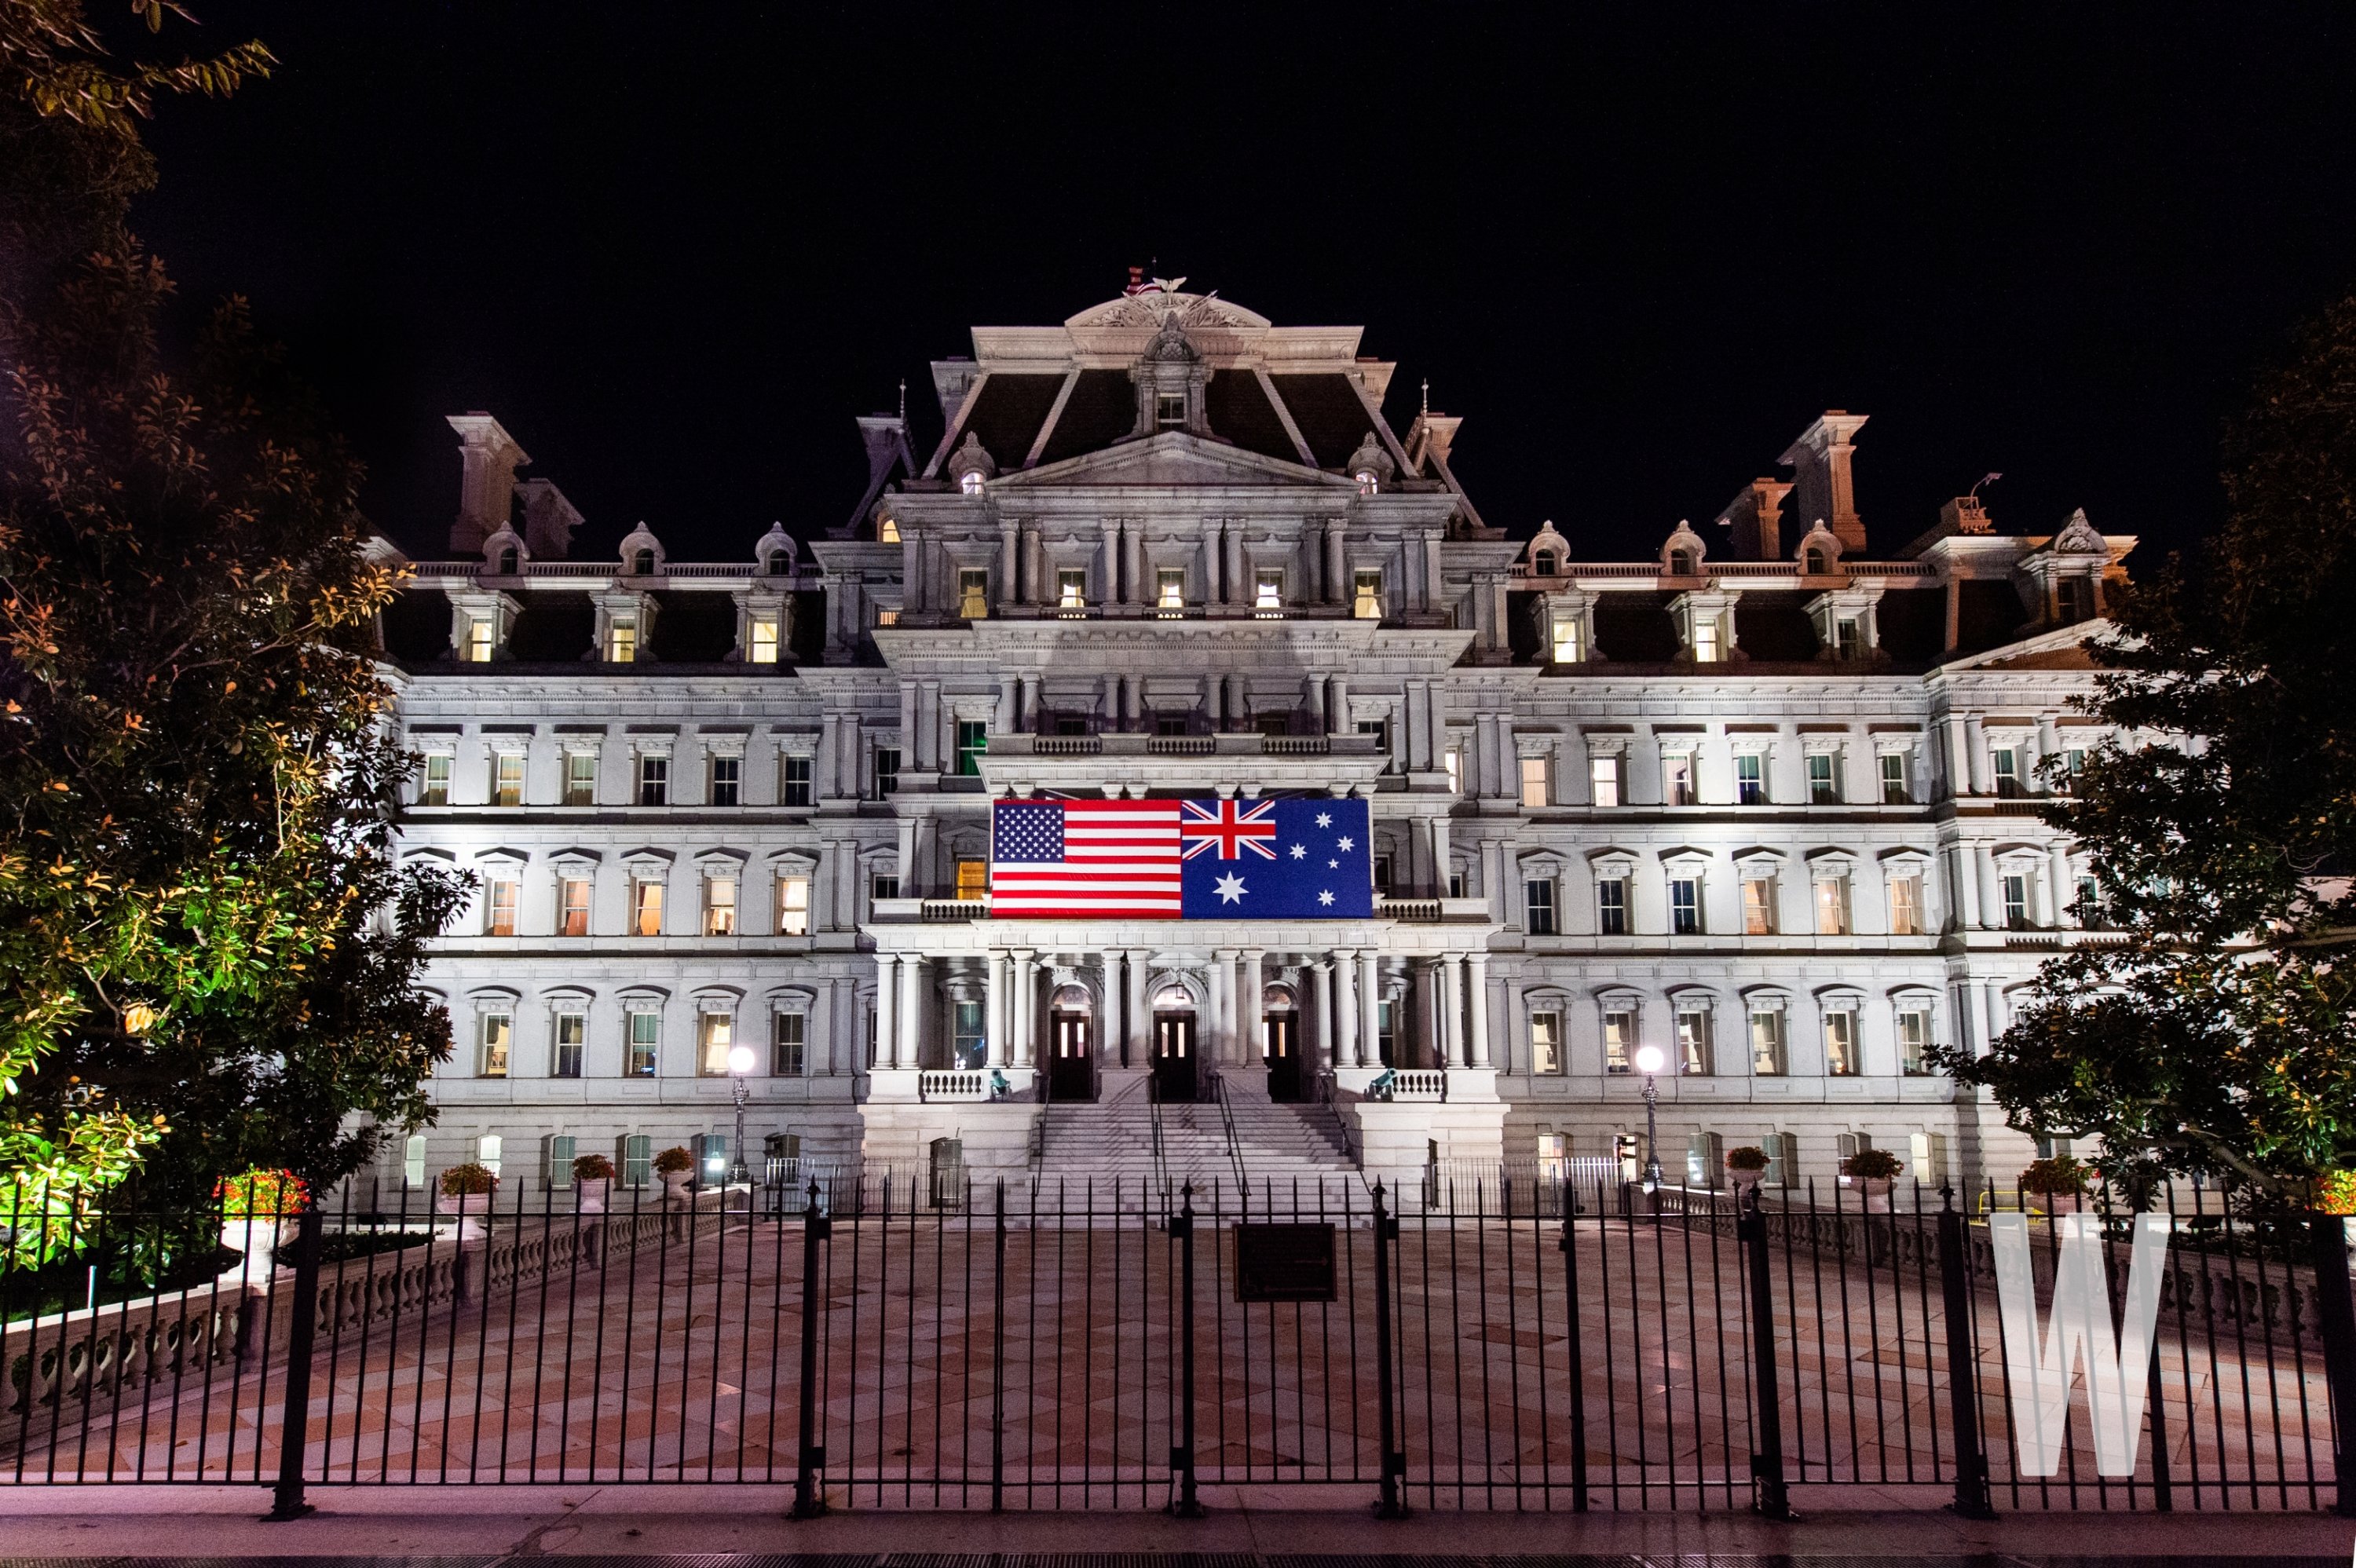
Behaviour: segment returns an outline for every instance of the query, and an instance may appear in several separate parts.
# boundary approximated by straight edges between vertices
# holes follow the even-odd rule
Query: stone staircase
[[[1356,1170],[1330,1106],[1272,1104],[1257,1074],[1230,1073],[1224,1082],[1227,1102],[1160,1105],[1160,1160],[1155,1159],[1155,1107],[1150,1099],[1146,1074],[1106,1074],[1099,1101],[1090,1104],[1050,1104],[1044,1108],[1041,1141],[1033,1173],[1039,1201],[1079,1208],[1092,1201],[1104,1211],[1129,1214],[1161,1209],[1163,1180],[1173,1206],[1180,1188],[1193,1184],[1198,1208],[1208,1208],[1215,1186],[1223,1209],[1235,1210],[1239,1189],[1248,1183],[1255,1208],[1271,1200],[1280,1210],[1290,1208],[1297,1193],[1303,1207],[1313,1207],[1320,1184],[1358,1180]]]

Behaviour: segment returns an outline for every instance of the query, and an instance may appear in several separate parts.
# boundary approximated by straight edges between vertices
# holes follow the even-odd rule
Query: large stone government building
[[[1622,1157],[1644,1125],[1639,1048],[1660,1049],[1661,1157],[1672,1180],[1715,1181],[1723,1147],[1767,1147],[1772,1183],[1822,1180],[1859,1144],[1892,1149],[1925,1181],[2011,1176],[2028,1146],[1922,1060],[1933,1041],[1986,1047],[2043,955],[2100,935],[2097,891],[2036,811],[2099,734],[2071,705],[2093,680],[2083,650],[2132,543],[2073,515],[2049,537],[1998,533],[1973,496],[1869,542],[1851,480],[1860,415],[1826,411],[1714,518],[1669,530],[1651,559],[1595,563],[1550,523],[1521,540],[1485,522],[1450,469],[1460,420],[1423,410],[1399,431],[1382,413],[1396,366],[1360,355],[1360,328],[1280,326],[1225,300],[1145,285],[1055,326],[974,328],[971,354],[932,366],[947,434],[920,453],[900,415],[860,419],[871,478],[847,525],[775,527],[733,562],[680,562],[642,525],[608,561],[569,559],[579,515],[489,414],[457,415],[463,485],[447,560],[423,562],[383,626],[408,739],[423,758],[404,848],[477,873],[481,892],[432,961],[459,1046],[433,1085],[439,1122],[390,1151],[380,1179],[415,1181],[478,1156],[531,1193],[595,1150],[643,1183],[650,1152],[690,1140],[718,1160],[734,1127],[730,1051],[750,1046],[748,1152],[819,1168],[1040,1178],[1552,1173],[1567,1159]],[[1055,920],[989,916],[992,800],[1363,796],[1375,827],[1373,919]]]

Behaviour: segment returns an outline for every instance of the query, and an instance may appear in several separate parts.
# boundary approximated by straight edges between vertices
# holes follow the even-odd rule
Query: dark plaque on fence
[[[1338,1299],[1334,1226],[1331,1223],[1239,1223],[1234,1227],[1237,1247],[1236,1299],[1240,1303],[1333,1302]]]

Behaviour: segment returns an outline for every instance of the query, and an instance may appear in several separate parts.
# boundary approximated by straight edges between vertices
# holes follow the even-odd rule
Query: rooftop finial
[[[1421,403],[1420,411],[1422,415],[1428,418],[1430,413],[1429,403],[1430,382],[1428,377],[1421,379]]]
[[[898,419],[905,427],[906,416],[905,412],[906,401],[905,398],[906,383],[905,377],[898,381]]]

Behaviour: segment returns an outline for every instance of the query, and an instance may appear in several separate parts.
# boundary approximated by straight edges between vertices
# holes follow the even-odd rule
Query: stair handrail
[[[1170,1184],[1163,1135],[1162,1106],[1157,1086],[1149,1083],[1148,1101],[1150,1114],[1151,1158],[1155,1184],[1166,1208],[1170,1191]]]
[[[1232,1111],[1220,1085],[1222,1079],[1213,1077],[1213,1097],[1219,1105],[1230,1161],[1237,1178],[1239,1199],[1248,1202],[1248,1176],[1243,1157],[1241,1141]]]
[[[1320,1097],[1339,1132],[1344,1151],[1354,1168],[1363,1169],[1363,1163],[1350,1120],[1344,1113],[1338,1098],[1338,1084],[1330,1074],[1321,1079],[1322,1093]]]
[[[1048,1108],[1052,1102],[1051,1082],[1045,1073],[1040,1073],[1033,1079],[1040,1107],[1032,1125],[1029,1153],[1029,1167],[1035,1174],[1043,1168],[1046,1147]]]

